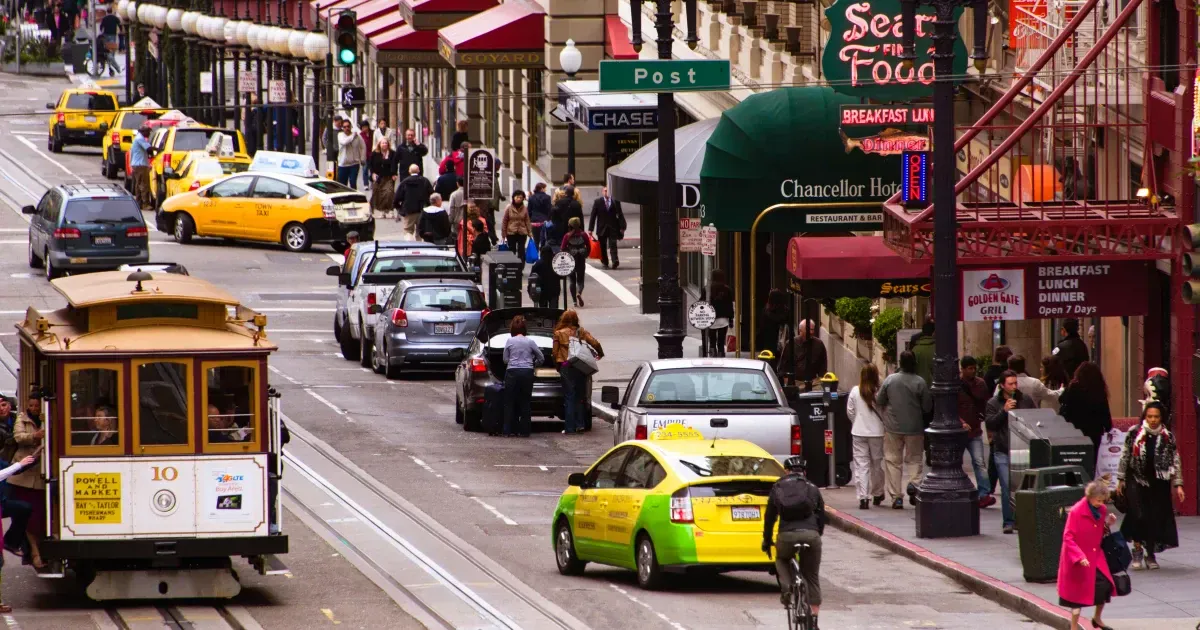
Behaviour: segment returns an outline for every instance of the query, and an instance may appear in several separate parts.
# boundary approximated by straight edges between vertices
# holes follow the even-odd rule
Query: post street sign
[[[605,92],[672,92],[687,91],[728,90],[730,86],[730,62],[726,60],[601,60],[600,65],[600,91]]]

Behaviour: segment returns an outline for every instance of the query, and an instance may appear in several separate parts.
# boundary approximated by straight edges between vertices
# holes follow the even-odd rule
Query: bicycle
[[[788,630],[813,630],[812,621],[813,617],[809,598],[808,587],[801,572],[798,558],[801,553],[809,549],[809,545],[803,544],[798,546],[794,555],[788,560],[793,577],[793,582],[788,594],[788,601],[785,605],[788,617]]]

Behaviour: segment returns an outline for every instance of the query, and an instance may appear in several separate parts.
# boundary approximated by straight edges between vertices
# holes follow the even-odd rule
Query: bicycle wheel
[[[801,605],[800,598],[800,590],[801,586],[798,578],[793,583],[789,593],[786,609],[789,630],[801,630],[799,610]]]
[[[796,614],[799,619],[798,630],[812,630],[813,626],[812,619],[812,613],[809,600],[807,584],[801,579],[799,580],[797,610]]]

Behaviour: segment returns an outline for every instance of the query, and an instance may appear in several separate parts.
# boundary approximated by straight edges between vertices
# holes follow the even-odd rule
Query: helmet
[[[806,468],[806,461],[803,456],[793,456],[784,461],[785,468],[791,471],[804,471]]]

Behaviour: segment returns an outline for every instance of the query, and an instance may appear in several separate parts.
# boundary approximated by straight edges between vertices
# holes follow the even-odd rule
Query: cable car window
[[[249,450],[257,443],[257,381],[255,368],[245,365],[223,365],[206,368],[205,424],[206,447],[219,447],[211,450],[229,450],[240,451]]]
[[[138,395],[138,436],[140,446],[188,445],[190,441],[189,419],[189,366],[183,362],[157,362],[141,363],[136,366]]]
[[[81,366],[68,368],[68,383],[70,450],[79,448],[81,452],[90,452],[91,447],[113,453],[121,452],[121,437],[123,424],[120,411],[122,381],[120,367]]]
[[[198,319],[198,304],[161,302],[117,305],[117,321],[135,319],[160,318],[173,318]]]

